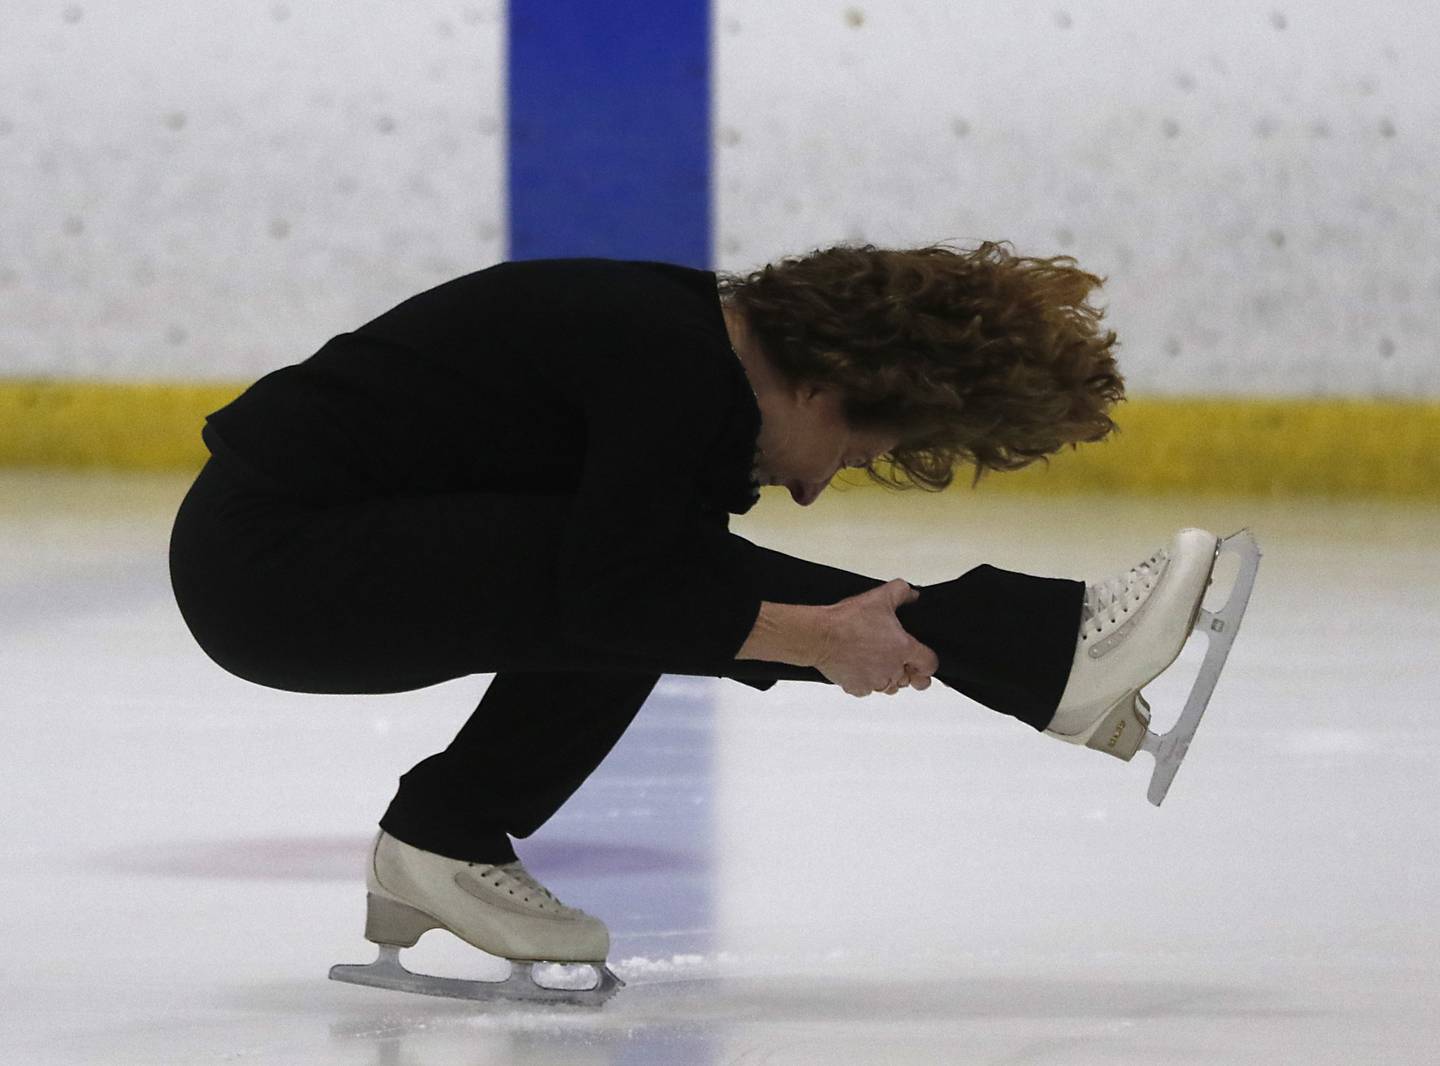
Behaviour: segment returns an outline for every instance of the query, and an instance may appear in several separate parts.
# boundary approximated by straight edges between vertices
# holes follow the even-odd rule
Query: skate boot
[[[1152,804],[1160,806],[1188,749],[1234,641],[1249,600],[1261,556],[1253,535],[1246,529],[1221,540],[1201,529],[1181,530],[1168,545],[1123,574],[1087,588],[1076,650],[1069,679],[1046,732],[1069,742],[1084,745],[1128,761],[1141,748],[1157,759],[1147,795]],[[1206,635],[1208,648],[1178,720],[1168,733],[1159,736],[1150,729],[1150,707],[1139,691],[1174,662],[1194,628]],[[1201,605],[1220,554],[1230,552],[1238,556],[1238,573],[1224,606],[1212,612]]]
[[[496,866],[455,860],[408,845],[381,830],[372,845],[367,880],[366,939],[380,946],[380,958],[368,966],[334,966],[329,973],[332,979],[420,993],[471,999],[520,999],[598,1006],[624,984],[604,963],[610,946],[607,928],[599,919],[561,903],[517,861]],[[399,964],[398,949],[413,946],[430,929],[445,929],[478,949],[511,961],[511,975],[504,981],[475,981],[415,974]],[[596,972],[596,985],[585,989],[553,988],[535,981],[533,966],[540,963],[585,963]]]
[[[1069,742],[1083,745],[1129,761],[1139,748],[1150,724],[1149,706],[1139,690],[1174,662],[1191,632],[1217,556],[1218,537],[1201,529],[1182,529],[1169,544],[1126,572],[1101,583],[1087,586],[1075,656],[1067,685],[1047,732]]]

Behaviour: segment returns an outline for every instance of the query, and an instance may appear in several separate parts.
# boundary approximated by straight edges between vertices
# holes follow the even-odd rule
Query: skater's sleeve
[[[749,634],[759,613],[760,601],[738,569],[738,555],[728,548],[731,537],[713,520],[703,520],[696,483],[711,448],[724,429],[734,400],[734,385],[723,364],[709,357],[685,356],[701,340],[677,330],[665,336],[653,356],[620,360],[585,379],[587,446],[581,484],[559,559],[560,614],[569,637],[590,647],[643,654],[674,653],[676,663],[731,661]]]

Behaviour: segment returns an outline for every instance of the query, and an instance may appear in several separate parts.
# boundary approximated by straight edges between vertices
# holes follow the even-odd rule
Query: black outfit
[[[609,752],[663,673],[729,677],[765,690],[781,679],[826,681],[816,669],[736,659],[763,601],[827,605],[883,583],[764,549],[727,531],[728,514],[747,512],[760,495],[753,473],[761,413],[727,335],[713,272],[654,262],[570,258],[506,263],[447,282],[330,341],[306,361],[274,371],[208,419],[202,435],[212,454],[177,514],[170,547],[171,580],[182,615],[203,650],[228,671],[262,685],[299,692],[380,693],[412,690],[470,674],[497,673],[472,717],[449,747],[408,772],[381,825],[411,845],[474,862],[512,858],[508,836],[526,836],[552,815]],[[938,653],[940,682],[1040,730],[1049,722],[1068,677],[1084,590],[1081,582],[1027,576],[985,566],[931,587],[896,613],[903,627]]]

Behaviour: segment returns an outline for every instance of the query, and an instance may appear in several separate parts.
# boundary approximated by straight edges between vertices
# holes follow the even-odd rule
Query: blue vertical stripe
[[[508,140],[509,260],[585,256],[666,261],[708,270],[711,266],[710,0],[510,0],[508,16]],[[676,785],[641,790],[639,796],[658,807],[655,821],[642,817],[599,823],[636,842],[658,835],[674,856],[674,865],[627,886],[629,903],[614,915],[618,958],[634,952],[710,952],[714,925],[713,702],[717,679],[687,679],[675,737],[656,735],[668,708],[653,707],[642,728],[629,730],[574,803],[590,803],[609,786],[651,779]],[[714,1060],[707,1040],[683,1048],[680,1059],[701,1066]],[[566,808],[556,819],[558,832],[576,812]],[[660,1048],[664,1062],[675,1061],[676,1047]],[[596,836],[597,822],[585,822],[587,835]],[[649,1061],[640,1047],[634,1062]]]
[[[509,255],[510,259],[586,256],[664,260],[700,268],[711,268],[710,0],[511,0],[508,13]]]

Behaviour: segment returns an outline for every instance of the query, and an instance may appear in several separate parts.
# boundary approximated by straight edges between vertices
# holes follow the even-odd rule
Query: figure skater
[[[1150,734],[1141,688],[1175,660],[1195,621],[1221,542],[1204,530],[1187,530],[1134,566],[1099,584],[978,567],[934,586],[876,579],[772,551],[727,531],[728,515],[748,513],[764,486],[783,486],[797,505],[810,506],[842,468],[857,468],[895,490],[941,491],[965,468],[975,481],[1108,436],[1124,384],[1090,291],[1104,282],[1065,257],[1031,260],[988,241],[971,251],[839,246],[781,260],[741,277],[655,261],[584,258],[505,262],[431,288],[258,381],[206,420],[202,433],[210,455],[179,509],[170,540],[170,573],[179,609],[201,649],[227,672],[260,685],[300,693],[400,693],[475,674],[496,675],[454,742],[404,774],[369,853],[366,938],[382,946],[377,963],[332,971],[338,978],[445,995],[603,1001],[620,983],[605,965],[610,939],[601,920],[561,903],[518,862],[513,843],[542,827],[605,758],[664,673],[729,678],[763,690],[782,680],[835,684],[854,697],[941,685],[1049,735],[1129,759]],[[396,953],[435,927],[516,964],[507,982],[466,982],[409,973]],[[527,964],[540,961],[591,963],[596,987],[571,992],[540,987]]]

